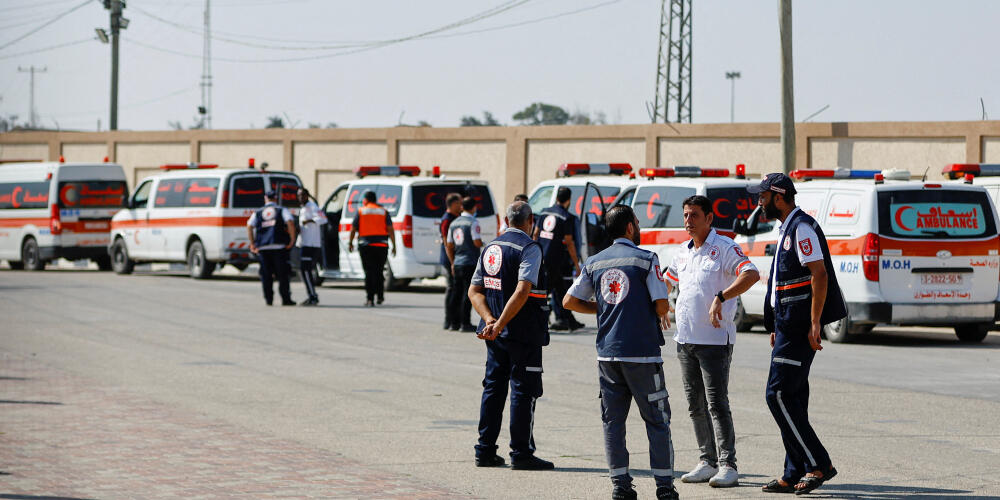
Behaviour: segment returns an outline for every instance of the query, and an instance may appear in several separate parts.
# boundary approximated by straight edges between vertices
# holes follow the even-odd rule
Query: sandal
[[[794,493],[795,489],[793,485],[785,483],[783,486],[779,480],[776,479],[771,481],[761,488],[763,492],[772,493]]]
[[[807,494],[823,485],[827,481],[836,476],[837,470],[831,465],[826,471],[819,471],[824,475],[821,477],[808,475],[802,478],[795,487],[795,494],[798,495]]]

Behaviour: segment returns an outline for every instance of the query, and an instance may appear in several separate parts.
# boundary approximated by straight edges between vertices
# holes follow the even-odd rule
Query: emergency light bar
[[[946,175],[950,179],[957,179],[963,177],[967,174],[975,176],[1000,176],[1000,164],[949,164],[942,170],[942,174]]]
[[[882,170],[855,170],[844,168],[836,169],[800,169],[791,171],[789,176],[798,180],[807,180],[819,178],[846,179],[874,179],[876,174],[882,174]]]
[[[568,177],[576,175],[607,175],[611,174],[618,175],[625,175],[631,173],[632,167],[629,163],[569,163],[560,165],[557,170],[557,177]]]
[[[408,176],[412,177],[420,175],[420,168],[417,166],[360,166],[354,169],[354,174],[360,178],[372,175],[387,176]]]
[[[160,166],[160,169],[167,170],[199,169],[205,169],[218,168],[218,164],[203,164],[191,162],[186,164],[165,164]]]
[[[640,175],[644,176],[650,179],[660,177],[729,177],[729,170],[725,168],[704,168],[696,166],[676,166],[672,168],[662,167],[640,169]]]

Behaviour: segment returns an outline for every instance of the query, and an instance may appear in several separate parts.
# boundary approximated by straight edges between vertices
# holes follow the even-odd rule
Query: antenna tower
[[[661,0],[661,13],[655,99],[651,115],[653,123],[662,122],[691,122],[692,118],[691,100],[692,82],[692,32],[691,28],[692,10],[692,0]]]

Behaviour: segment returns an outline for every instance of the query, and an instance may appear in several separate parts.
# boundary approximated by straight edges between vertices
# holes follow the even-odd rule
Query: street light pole
[[[119,31],[127,27],[129,22],[126,18],[122,17],[122,11],[125,7],[125,0],[104,0],[104,7],[110,11],[110,21],[112,53],[111,88],[110,117],[110,130],[117,130],[118,104],[118,83],[119,49]]]
[[[741,73],[737,71],[730,72],[726,72],[725,77],[731,81],[731,123],[734,123],[734,113],[735,91],[735,80],[741,78]]]
[[[790,173],[795,167],[795,134],[794,111],[793,72],[792,45],[792,0],[779,0],[779,25],[781,52],[781,90],[782,104],[781,127],[782,166],[785,173]]]

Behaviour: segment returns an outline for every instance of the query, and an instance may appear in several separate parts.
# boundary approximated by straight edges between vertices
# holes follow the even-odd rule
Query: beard
[[[638,246],[641,242],[640,231],[638,227],[634,226],[635,231],[634,232],[632,238],[631,238],[634,244]]]
[[[763,209],[764,215],[767,220],[772,220],[780,218],[781,212],[777,208],[772,197],[769,203],[765,205]]]

